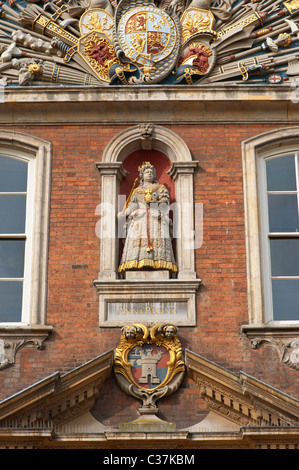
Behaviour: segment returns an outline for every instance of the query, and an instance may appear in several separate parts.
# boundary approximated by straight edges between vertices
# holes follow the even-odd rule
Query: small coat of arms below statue
[[[120,343],[116,349],[115,353],[114,370],[116,379],[121,389],[129,395],[142,401],[142,405],[138,410],[143,419],[147,416],[148,421],[155,419],[158,409],[156,401],[175,392],[181,384],[185,373],[185,366],[182,357],[182,350],[180,342],[177,335],[177,327],[171,324],[160,323],[154,326],[149,330],[145,325],[137,323],[123,327]]]
[[[6,86],[50,83],[72,85],[141,85],[156,84],[175,85],[180,84],[247,83],[263,83],[274,84],[289,80],[299,74],[297,55],[299,3],[292,0],[281,2],[251,1],[233,0],[50,0],[45,2],[35,0],[12,0],[7,0],[8,4],[2,3],[0,9],[0,81]]]

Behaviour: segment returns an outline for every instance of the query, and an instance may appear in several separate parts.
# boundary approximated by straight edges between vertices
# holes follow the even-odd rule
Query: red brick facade
[[[55,328],[45,344],[45,350],[24,349],[19,352],[14,365],[0,373],[0,400],[6,398],[57,371],[66,372],[117,346],[120,338],[120,328],[98,328],[98,296],[92,281],[97,278],[99,267],[99,240],[95,233],[95,226],[99,217],[95,213],[97,206],[100,202],[101,176],[95,165],[100,160],[106,146],[113,137],[128,126],[108,125],[81,125],[37,126],[15,127],[14,130],[40,137],[52,143],[52,169],[48,279],[47,323]],[[195,202],[203,203],[203,246],[196,251],[196,272],[202,283],[197,296],[197,327],[180,327],[179,335],[183,348],[187,348],[231,371],[237,373],[241,370],[298,399],[297,372],[280,363],[276,350],[267,347],[257,350],[251,349],[248,339],[241,333],[241,326],[248,322],[244,208],[241,145],[242,141],[267,131],[280,128],[279,124],[193,125],[166,126],[182,138],[199,164],[194,175]],[[198,387],[186,377],[182,386],[177,393],[162,401],[159,407],[162,418],[186,427],[198,422],[206,412],[201,400]],[[94,414],[102,423],[112,425],[134,419],[137,415],[137,402],[120,391],[112,376],[105,384],[100,396],[101,411],[95,409]],[[194,414],[194,403],[199,404]]]

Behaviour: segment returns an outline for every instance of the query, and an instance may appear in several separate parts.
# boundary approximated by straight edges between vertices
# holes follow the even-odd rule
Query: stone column
[[[50,156],[50,150],[49,146],[41,145],[36,154],[36,184],[35,193],[34,228],[33,239],[34,255],[32,259],[31,294],[30,317],[30,323],[34,325],[42,325],[46,324],[47,272],[48,244],[48,216],[50,208],[50,167],[51,163]]]
[[[174,235],[176,239],[177,252],[176,259],[178,266],[178,279],[196,279],[194,251],[195,234],[194,231],[195,227],[194,220],[194,205],[193,182],[193,174],[198,162],[194,161],[188,162],[174,162],[169,172],[175,183],[175,190],[177,211],[174,215]]]
[[[99,279],[117,279],[117,274],[119,257],[118,242],[118,233],[117,214],[119,210],[118,204],[119,186],[120,181],[127,173],[123,168],[121,162],[108,163],[102,162],[95,164],[102,175],[101,188],[101,202],[98,207],[97,214],[101,216],[96,229],[97,235],[100,239],[100,266]]]

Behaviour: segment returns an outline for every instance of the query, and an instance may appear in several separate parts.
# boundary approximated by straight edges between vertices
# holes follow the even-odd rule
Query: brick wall
[[[53,148],[48,277],[48,294],[47,323],[54,326],[54,332],[47,341],[45,350],[25,349],[18,352],[15,366],[0,372],[0,400],[7,397],[56,371],[66,372],[102,353],[117,346],[120,338],[120,330],[116,328],[98,329],[98,297],[92,281],[97,278],[99,267],[99,241],[95,233],[95,225],[98,219],[94,212],[100,200],[101,177],[94,164],[100,159],[106,145],[124,126],[83,126],[54,126],[18,127],[14,129],[29,133],[52,142]],[[196,267],[198,275],[202,280],[197,302],[197,326],[193,328],[180,328],[179,334],[183,346],[234,372],[241,370],[285,392],[298,398],[297,373],[281,364],[276,352],[270,347],[255,351],[250,348],[248,340],[240,334],[241,325],[247,322],[247,300],[243,197],[242,184],[241,141],[279,126],[272,125],[218,125],[168,126],[186,142],[199,166],[195,173],[195,200],[203,204],[203,245],[196,253]],[[165,419],[179,422],[181,427],[196,423],[204,413],[196,386],[186,377],[182,386],[176,394],[161,403],[161,411]],[[94,410],[95,415],[111,425],[134,418],[139,403],[122,393],[111,377],[101,393],[99,409]],[[115,413],[110,415],[105,407],[109,402],[109,386],[113,390]],[[197,415],[194,415],[193,402],[197,403]]]

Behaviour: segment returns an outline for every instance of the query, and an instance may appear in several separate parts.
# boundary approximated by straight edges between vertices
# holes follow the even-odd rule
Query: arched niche
[[[155,167],[158,181],[166,186],[169,192],[170,198],[170,203],[175,202],[175,184],[169,173],[172,166],[172,163],[166,155],[160,151],[149,149],[150,150],[141,149],[129,154],[123,162],[122,165],[128,175],[120,181],[120,194],[127,198],[131,190],[135,180],[139,176],[138,167],[145,161],[149,161]]]
[[[101,201],[98,214],[102,216],[99,222],[98,231],[100,242],[100,269],[98,277],[94,282],[99,298],[99,327],[119,327],[132,322],[142,322],[148,325],[167,321],[180,326],[196,326],[196,294],[201,281],[196,278],[194,255],[194,219],[193,174],[198,162],[193,161],[188,147],[180,137],[165,127],[145,123],[123,130],[108,143],[101,161],[96,165],[101,174]],[[167,177],[173,188],[173,193],[178,210],[175,258],[178,268],[177,278],[161,278],[159,271],[153,271],[149,277],[148,272],[138,271],[135,280],[130,277],[123,279],[118,277],[119,253],[119,239],[117,214],[121,209],[119,202],[120,192],[128,178],[128,188],[131,184],[129,172],[131,167],[126,169],[126,159],[130,156],[136,156],[146,152],[162,154],[168,162]],[[171,302],[171,312],[169,307]]]
[[[175,255],[178,267],[178,279],[196,279],[193,242],[194,238],[194,210],[193,177],[194,171],[198,163],[193,160],[189,149],[184,141],[176,134],[167,128],[149,123],[145,123],[124,130],[117,134],[107,145],[102,157],[102,161],[96,164],[102,176],[101,193],[101,208],[109,207],[111,211],[109,219],[110,228],[108,232],[112,235],[107,237],[107,226],[100,226],[99,235],[101,247],[100,252],[100,266],[99,279],[117,279],[117,275],[119,259],[119,250],[117,220],[116,215],[119,209],[120,182],[129,175],[123,164],[129,155],[141,151],[153,151],[160,152],[167,157],[170,163],[168,174],[174,184],[176,202],[179,208],[178,224]]]
[[[155,167],[157,180],[167,188],[170,198],[170,209],[169,214],[171,219],[173,220],[173,205],[175,202],[175,184],[168,171],[172,168],[172,163],[166,155],[160,151],[151,149],[140,149],[128,155],[123,162],[122,165],[127,173],[126,177],[120,181],[120,194],[124,202],[128,199],[134,185],[136,178],[139,178],[139,174],[138,167],[142,165],[143,162],[148,161]],[[119,245],[119,258],[121,258],[124,245],[122,237],[120,238]],[[173,244],[174,254],[176,251],[176,244],[174,239]],[[121,209],[122,210],[124,206],[122,204]]]
[[[124,130],[117,134],[108,144],[103,154],[102,161],[104,163],[122,163],[129,154],[141,149],[151,149],[159,151],[167,155],[172,163],[179,162],[193,162],[190,151],[185,142],[176,134],[170,130],[162,126],[156,125],[149,123],[144,123]]]

